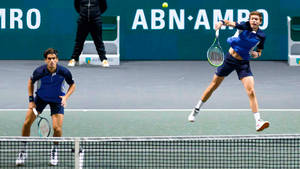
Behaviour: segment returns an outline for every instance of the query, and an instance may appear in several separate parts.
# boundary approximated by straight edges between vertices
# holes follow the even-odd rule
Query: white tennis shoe
[[[82,169],[83,168],[84,160],[84,151],[86,150],[80,149],[79,152],[79,168]]]
[[[58,162],[58,160],[57,153],[58,155],[57,150],[58,149],[52,148],[50,155],[50,160],[49,165],[54,166],[56,166]]]
[[[265,121],[261,119],[257,121],[256,124],[256,130],[257,132],[262,131],[267,128],[269,127],[270,123],[267,121]]]
[[[107,60],[103,60],[102,63],[102,67],[109,67],[110,66]]]
[[[73,67],[77,64],[76,63],[75,59],[71,59],[68,64],[68,67]]]
[[[16,161],[16,166],[23,166],[25,162],[25,160],[27,157],[27,153],[23,151],[21,151],[18,155],[18,157]]]
[[[199,113],[199,109],[194,108],[188,117],[188,121],[193,122],[195,121],[195,116]]]

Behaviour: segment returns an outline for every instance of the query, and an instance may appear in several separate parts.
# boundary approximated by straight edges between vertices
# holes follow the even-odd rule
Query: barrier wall
[[[201,60],[206,59],[206,52],[213,40],[214,32],[213,30],[214,24],[218,19],[227,19],[237,21],[241,21],[246,20],[249,12],[254,10],[258,10],[262,12],[264,16],[264,21],[261,27],[265,31],[267,38],[263,55],[259,60],[287,60],[287,31],[286,16],[295,16],[300,15],[299,9],[300,5],[300,1],[296,0],[280,0],[268,1],[254,0],[250,1],[230,0],[198,1],[200,0],[168,0],[169,8],[161,8],[162,0],[143,0],[119,1],[107,0],[108,4],[108,11],[103,15],[119,15],[121,19],[120,22],[120,40],[121,60]],[[76,22],[78,15],[75,11],[73,0],[67,0],[63,1],[59,0],[17,0],[13,1],[0,1],[0,59],[41,59],[43,50],[49,47],[53,47],[59,50],[61,59],[68,59],[72,53],[76,31]],[[226,52],[229,46],[226,42],[226,38],[234,34],[234,30],[227,28],[220,32],[221,44]]]

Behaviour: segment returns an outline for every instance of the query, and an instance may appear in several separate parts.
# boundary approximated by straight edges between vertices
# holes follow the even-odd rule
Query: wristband
[[[29,102],[34,102],[34,97],[33,96],[29,96]]]
[[[224,26],[225,25],[226,25],[224,20],[220,20]]]

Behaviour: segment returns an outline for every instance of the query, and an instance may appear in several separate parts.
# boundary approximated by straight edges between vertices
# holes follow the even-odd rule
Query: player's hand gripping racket
[[[219,38],[219,30],[216,30],[216,36],[214,41],[210,48],[208,49],[207,54],[207,58],[209,63],[213,66],[218,67],[222,65],[224,61],[224,53],[220,45]]]
[[[33,111],[37,118],[38,118],[37,121],[38,119],[37,125],[38,129],[38,133],[40,137],[48,137],[50,135],[51,131],[51,127],[49,121],[45,118],[40,116],[35,108],[33,108]]]

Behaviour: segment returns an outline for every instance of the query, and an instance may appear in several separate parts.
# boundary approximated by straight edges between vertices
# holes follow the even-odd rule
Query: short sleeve
[[[67,68],[65,71],[65,78],[66,82],[70,85],[74,84],[74,81],[71,73]]]
[[[257,49],[264,49],[264,43],[266,38],[264,37],[262,37],[260,42],[257,47]]]
[[[39,79],[39,74],[37,69],[36,68],[30,78],[31,79],[33,84]]]

